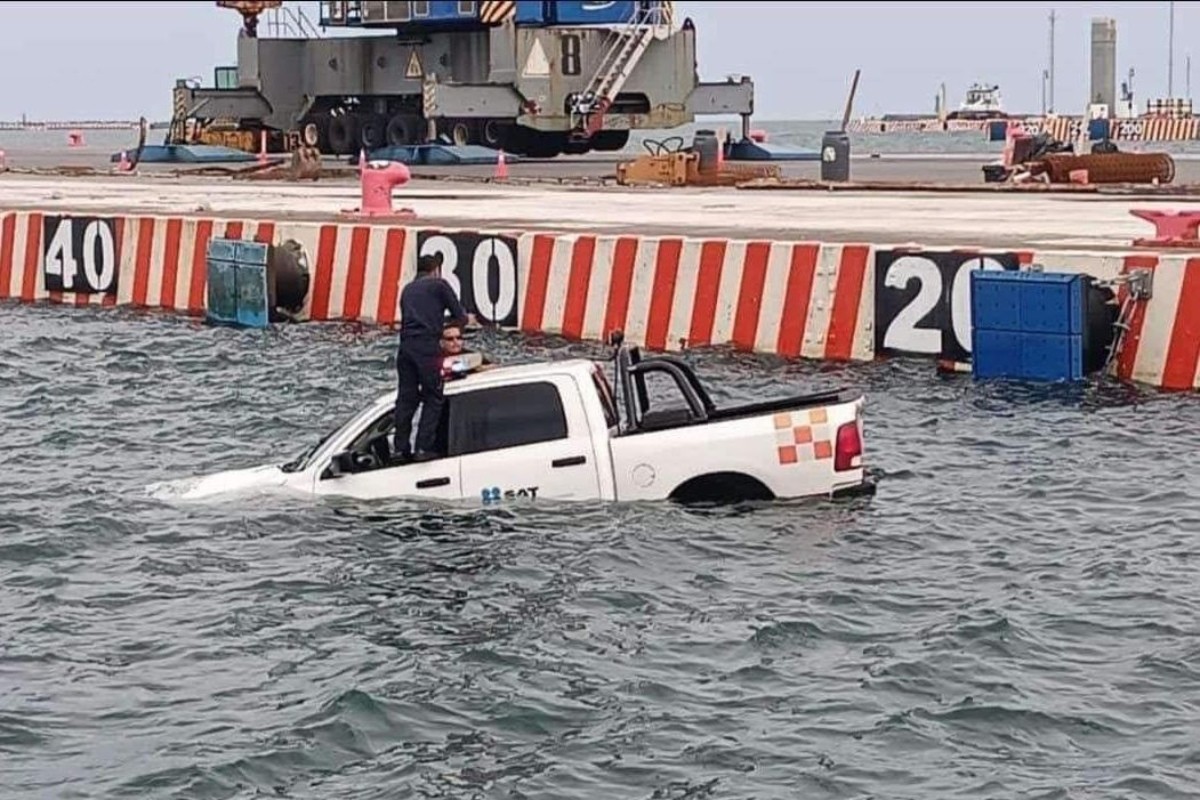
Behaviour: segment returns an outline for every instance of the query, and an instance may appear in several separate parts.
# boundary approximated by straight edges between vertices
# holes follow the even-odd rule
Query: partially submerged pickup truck
[[[836,391],[766,401],[737,407],[718,408],[687,362],[670,354],[643,358],[638,348],[622,346],[615,338],[615,392],[600,363],[581,359],[492,368],[447,383],[439,444],[446,457],[430,461],[396,464],[391,453],[395,391],[386,393],[289,463],[223,472],[197,479],[183,495],[186,499],[277,487],[319,495],[340,495],[366,499],[412,497],[494,504],[514,498],[625,501],[673,499],[686,502],[833,496],[873,491],[863,465],[863,397]],[[651,400],[647,379],[661,375],[683,405],[673,408]]]

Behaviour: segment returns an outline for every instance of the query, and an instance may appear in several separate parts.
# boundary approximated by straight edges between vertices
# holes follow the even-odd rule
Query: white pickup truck
[[[623,501],[674,499],[685,502],[836,496],[874,491],[863,465],[863,397],[834,391],[767,401],[739,407],[717,409],[691,368],[678,357],[664,355],[642,358],[639,350],[618,345],[614,355],[617,393],[599,363],[583,359],[494,368],[448,382],[438,450],[448,455],[437,460],[399,464],[390,459],[395,391],[385,394],[289,463],[226,471],[194,480],[182,496],[193,499],[231,492],[285,488],[318,495],[340,495],[365,499],[407,497],[495,504],[518,498]],[[651,402],[647,378],[662,377],[684,403],[679,408],[660,408]]]

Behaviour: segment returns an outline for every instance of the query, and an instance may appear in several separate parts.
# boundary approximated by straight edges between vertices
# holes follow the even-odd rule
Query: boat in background
[[[945,120],[969,120],[988,121],[996,119],[1007,119],[1009,115],[1004,112],[1002,98],[998,85],[986,85],[979,83],[975,83],[967,90],[965,99],[958,109],[945,115]],[[943,93],[940,99],[940,105],[944,107],[944,84]]]
[[[1004,111],[998,86],[975,83],[971,86],[958,110],[943,114],[945,86],[935,102],[935,115],[888,114],[881,117],[863,117],[852,121],[846,126],[849,132],[875,135],[890,134],[982,132],[987,141],[1005,141],[1010,125],[1025,134],[1034,135],[1044,132],[1061,141],[1075,141],[1084,136],[1089,141],[1171,142],[1200,140],[1200,117],[1195,114],[1192,101],[1184,98],[1155,98],[1147,101],[1145,111],[1138,115],[1130,86],[1123,83],[1119,100],[1114,109],[1103,103],[1091,103],[1084,115],[1047,114],[1043,115],[1010,114]]]
[[[963,101],[956,110],[947,111],[945,83],[941,85],[939,93],[935,96],[933,114],[903,114],[891,113],[878,117],[864,117],[850,121],[847,128],[850,132],[875,134],[904,133],[986,131],[989,124],[997,120],[1007,120],[1011,116],[1004,111],[999,85],[975,82],[967,89]]]

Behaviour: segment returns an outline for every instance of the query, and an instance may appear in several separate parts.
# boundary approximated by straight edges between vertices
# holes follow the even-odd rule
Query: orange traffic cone
[[[494,175],[494,180],[505,180],[508,176],[508,170],[504,151],[501,148],[498,152],[498,158]]]

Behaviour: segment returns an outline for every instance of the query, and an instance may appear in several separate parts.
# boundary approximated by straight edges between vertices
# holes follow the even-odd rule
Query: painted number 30
[[[919,327],[919,323],[935,310],[944,293],[943,275],[939,266],[927,258],[915,255],[899,257],[887,267],[883,283],[889,287],[902,289],[915,279],[920,287],[917,296],[894,317],[885,334],[883,347],[905,352],[938,354],[942,352],[942,330],[938,327]],[[957,269],[950,291],[948,312],[953,332],[959,346],[969,353],[972,348],[971,336],[970,273],[977,269],[1003,271],[1005,266],[991,257],[980,257],[963,263]]]
[[[471,256],[469,271],[464,275],[460,274],[459,248],[450,237],[438,235],[425,240],[421,248],[421,255],[440,253],[443,260],[442,277],[447,281],[464,304],[468,302],[464,295],[462,284],[464,278],[470,282],[470,300],[478,317],[493,323],[499,323],[509,318],[515,309],[517,298],[516,267],[514,253],[504,241],[492,237],[480,239]],[[497,277],[496,293],[493,297],[490,278],[494,264]]]
[[[58,277],[63,291],[76,291],[81,290],[99,293],[112,292],[116,274],[116,258],[114,237],[111,229],[105,220],[94,219],[87,222],[80,240],[80,252],[76,253],[74,232],[77,219],[63,218],[59,223],[45,251],[44,275]],[[77,286],[77,281],[81,276],[84,286]]]

